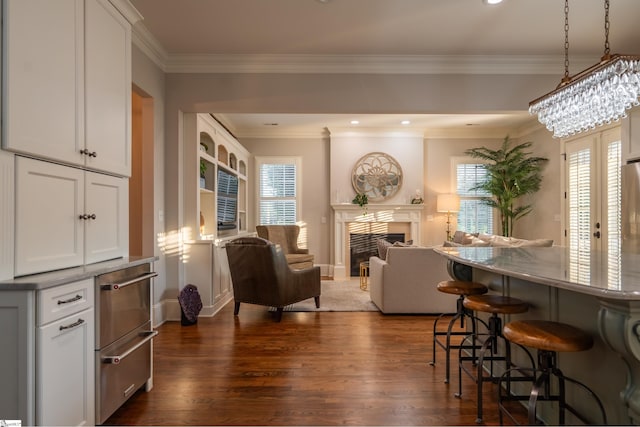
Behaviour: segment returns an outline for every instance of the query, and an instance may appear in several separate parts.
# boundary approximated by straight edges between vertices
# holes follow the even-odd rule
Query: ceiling
[[[325,60],[339,63],[382,61],[386,64],[434,58],[475,58],[491,63],[493,58],[536,59],[552,63],[559,82],[563,70],[564,50],[564,0],[506,0],[495,6],[486,5],[480,0],[130,0],[145,18],[139,25],[159,45],[167,61],[222,58],[231,63],[238,60],[257,61],[266,57],[296,64],[312,61],[315,66]],[[398,127],[400,120],[410,120],[412,128],[462,128],[470,126],[515,127],[533,120],[526,111],[501,114],[447,115],[413,115],[409,117],[392,115],[287,114],[227,114],[215,111],[232,128],[247,134],[264,131],[265,127],[291,130],[296,132],[327,127],[346,127],[355,118],[368,128]],[[573,74],[598,61],[604,50],[604,0],[572,0],[569,12],[570,70]],[[640,54],[640,25],[636,24],[640,13],[640,0],[611,0],[609,39],[612,53]]]

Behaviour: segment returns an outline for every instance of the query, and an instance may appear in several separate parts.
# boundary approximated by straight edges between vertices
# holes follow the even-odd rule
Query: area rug
[[[321,283],[320,308],[316,308],[314,299],[312,298],[284,307],[284,311],[293,312],[320,311],[327,312],[331,311],[338,312],[380,311],[370,299],[369,290],[360,290],[359,283],[359,279],[339,281],[323,280]],[[269,311],[275,311],[275,308],[270,308]]]

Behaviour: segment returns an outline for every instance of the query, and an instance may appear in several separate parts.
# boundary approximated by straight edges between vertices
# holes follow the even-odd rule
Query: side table
[[[367,290],[368,285],[369,265],[369,261],[362,261],[364,262],[360,262],[359,270],[360,282],[360,289],[363,290]]]

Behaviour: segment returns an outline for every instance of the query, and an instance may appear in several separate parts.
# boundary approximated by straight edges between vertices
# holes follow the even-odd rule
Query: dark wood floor
[[[436,367],[430,366],[433,316],[385,315],[375,312],[328,312],[284,313],[282,323],[274,323],[272,314],[262,307],[243,304],[238,317],[233,317],[233,304],[229,304],[213,318],[201,318],[197,325],[182,327],[179,322],[168,322],[158,328],[159,334],[155,340],[154,371],[154,389],[150,392],[139,391],[106,422],[113,425],[476,425],[475,383],[468,377],[463,378],[463,397],[459,399],[452,396],[457,389],[457,369],[452,370],[451,384],[444,384],[444,353],[439,349]],[[494,385],[485,385],[485,424],[498,424]]]

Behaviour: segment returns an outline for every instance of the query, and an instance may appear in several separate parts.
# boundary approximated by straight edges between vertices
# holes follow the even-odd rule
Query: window
[[[483,197],[491,196],[490,194],[481,190],[472,190],[472,188],[486,179],[486,169],[484,165],[480,163],[467,163],[463,161],[459,161],[455,163],[456,179],[456,192],[460,198],[460,210],[457,216],[457,230],[468,232],[477,232],[491,234],[493,233],[493,209],[482,201]]]
[[[300,193],[299,176],[299,169],[300,159],[292,157],[283,158],[263,157],[256,157],[258,185],[258,195],[259,223],[263,225],[284,224],[295,224],[299,213],[297,197]]]

